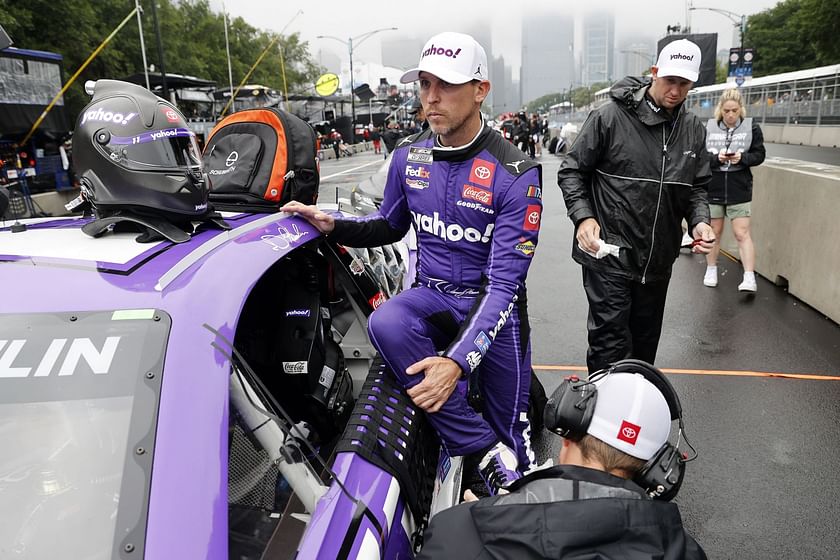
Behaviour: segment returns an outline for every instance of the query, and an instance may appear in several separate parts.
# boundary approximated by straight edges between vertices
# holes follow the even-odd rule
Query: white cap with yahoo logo
[[[400,80],[403,84],[419,80],[419,72],[427,72],[444,81],[454,84],[461,84],[474,80],[488,80],[487,56],[483,48],[471,35],[452,32],[445,32],[434,36],[426,43],[420,56],[420,61],[417,67],[404,73]]]
[[[629,455],[647,461],[657,452],[668,439],[671,426],[671,416],[669,407],[665,398],[657,388],[640,374],[626,373],[610,373],[594,382],[597,387],[597,398],[591,421],[586,433]]]
[[[694,43],[685,39],[680,39],[667,44],[662,49],[660,53],[656,64],[658,77],[663,77],[674,76],[681,77],[693,82],[697,81],[699,74],[701,62],[701,52],[699,47]]]

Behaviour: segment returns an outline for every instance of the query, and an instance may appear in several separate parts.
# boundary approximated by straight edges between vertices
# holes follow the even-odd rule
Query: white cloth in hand
[[[608,255],[612,255],[618,258],[620,253],[620,247],[615,245],[605,243],[603,240],[599,239],[598,242],[599,248],[597,252],[593,252],[585,248],[578,242],[578,248],[596,259],[600,259]]]

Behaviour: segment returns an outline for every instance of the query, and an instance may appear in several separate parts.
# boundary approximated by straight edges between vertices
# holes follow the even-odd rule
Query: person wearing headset
[[[549,400],[545,410],[545,427],[564,438],[557,466],[531,472],[508,487],[509,493],[476,501],[468,492],[465,503],[436,514],[426,532],[425,543],[418,558],[477,558],[481,553],[494,558],[543,558],[588,557],[634,559],[707,559],[705,552],[683,527],[678,506],[668,501],[677,494],[683,479],[687,459],[677,448],[685,438],[680,401],[669,381],[655,367],[638,360],[624,360],[593,374],[588,382],[573,376],[565,379]],[[677,443],[668,442],[673,420],[678,420]]]

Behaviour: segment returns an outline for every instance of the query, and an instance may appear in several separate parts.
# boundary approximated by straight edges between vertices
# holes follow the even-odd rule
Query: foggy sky
[[[521,14],[516,2],[492,0],[402,0],[323,0],[307,3],[270,0],[211,0],[211,7],[221,12],[223,1],[230,15],[243,18],[253,26],[278,32],[282,30],[301,8],[304,13],[294,18],[285,33],[299,32],[302,39],[309,42],[311,55],[315,56],[319,49],[333,52],[344,60],[348,60],[347,47],[334,40],[315,38],[319,35],[334,35],[345,40],[382,27],[399,27],[398,31],[384,32],[370,38],[355,49],[353,61],[381,63],[379,38],[385,36],[392,38],[401,34],[420,36],[423,40],[440,31],[457,30],[458,25],[471,26],[477,23],[491,26],[493,33],[493,56],[503,55],[516,72],[520,64],[521,50]],[[648,0],[620,1],[592,0],[572,3],[567,0],[525,0],[523,10],[535,13],[581,15],[583,10],[607,10],[615,15],[616,49],[624,37],[641,35],[656,39],[665,35],[666,25],[686,24],[686,2],[679,0]],[[733,43],[733,23],[723,15],[704,10],[690,12],[692,32],[718,32],[718,49],[728,49]],[[767,9],[776,4],[777,0],[742,0],[726,3],[721,0],[693,0],[695,6],[717,8],[748,15]],[[580,33],[576,27],[576,52],[582,48]]]

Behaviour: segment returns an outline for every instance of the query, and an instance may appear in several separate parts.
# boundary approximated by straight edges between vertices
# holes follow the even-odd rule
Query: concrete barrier
[[[352,154],[369,151],[373,151],[373,146],[372,142],[362,142],[352,145],[347,145]],[[335,152],[332,146],[327,146],[321,148],[318,152],[318,157],[320,161],[335,159]]]
[[[791,294],[818,310],[834,321],[840,323],[840,220],[837,213],[840,208],[840,167],[777,158],[773,158],[752,169],[754,180],[751,227],[756,253],[756,268],[758,273],[778,285],[786,286]],[[726,251],[737,257],[738,249],[728,223],[721,242]]]
[[[789,144],[796,145],[811,146],[834,147],[840,146],[840,126],[832,126],[788,125],[767,123],[761,125],[764,136],[764,142],[769,143]]]

